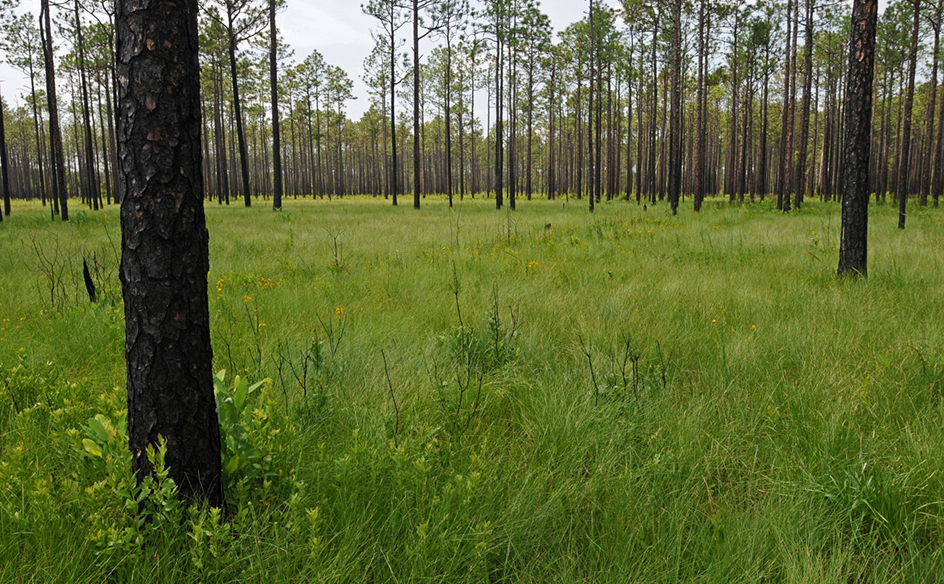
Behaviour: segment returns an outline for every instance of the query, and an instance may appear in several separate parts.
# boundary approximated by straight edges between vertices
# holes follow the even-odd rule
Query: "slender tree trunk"
[[[694,212],[701,212],[705,192],[704,181],[704,168],[706,137],[705,85],[706,33],[706,0],[701,0],[699,4],[698,39],[698,51],[697,55],[698,63],[696,98],[697,103],[696,112],[696,136],[694,190]]]
[[[3,166],[0,170],[0,186],[3,192],[3,213],[0,213],[0,222],[2,222],[2,216],[9,216],[11,212],[9,166],[9,159],[7,149],[6,136],[4,124],[5,113],[3,108],[2,97],[0,97],[0,166]]]
[[[283,185],[279,106],[278,93],[278,81],[277,58],[278,33],[276,23],[276,0],[269,0],[270,40],[269,60],[273,137],[273,175],[274,179],[273,196],[273,209],[279,211],[282,207]]]
[[[595,112],[594,101],[600,97],[595,94],[595,86],[597,78],[598,56],[596,45],[596,31],[594,23],[594,1],[590,0],[590,10],[589,17],[591,41],[590,58],[590,79],[588,85],[589,92],[588,99],[588,121],[587,125],[588,131],[589,175],[590,188],[588,189],[589,207],[590,212],[595,212],[596,190],[596,160],[594,156],[594,116]],[[600,125],[597,119],[596,126]]]
[[[904,109],[902,145],[899,158],[899,169],[897,179],[897,192],[899,200],[899,229],[904,229],[906,221],[906,209],[909,190],[909,179],[910,159],[912,115],[919,34],[920,8],[920,0],[915,0],[913,4],[914,12],[910,55],[907,92],[904,97]]]
[[[792,146],[789,109],[791,100],[790,86],[791,72],[791,61],[790,57],[792,36],[792,23],[793,2],[800,0],[788,0],[786,11],[787,22],[784,73],[784,82],[782,114],[782,125],[780,163],[778,186],[778,210],[789,210],[790,166],[792,162]]]
[[[503,118],[504,80],[503,54],[504,50],[502,39],[503,31],[503,25],[499,23],[497,29],[496,72],[496,109],[495,168],[496,209],[500,210],[503,206],[504,188],[503,180],[504,156]],[[500,15],[499,19],[504,18]]]
[[[413,143],[413,155],[414,209],[420,209],[421,187],[420,127],[420,87],[419,64],[419,13],[418,0],[413,0],[413,126],[414,130]]]
[[[453,171],[452,148],[451,107],[452,75],[452,49],[451,38],[447,40],[446,53],[446,77],[445,81],[446,85],[445,108],[445,152],[446,178],[449,206],[453,207]]]
[[[681,192],[682,170],[682,133],[681,129],[682,115],[681,109],[682,39],[681,17],[683,5],[681,0],[677,0],[672,7],[673,12],[672,83],[670,123],[670,141],[669,186],[668,190],[670,204],[673,215],[677,215]]]
[[[769,80],[770,76],[769,59],[769,43],[765,47],[763,100],[762,107],[762,128],[760,138],[759,167],[759,185],[758,189],[761,201],[764,201],[769,190],[768,147],[769,105]]]
[[[31,97],[31,104],[33,113],[35,133],[37,158],[42,203],[44,207],[47,202],[47,192],[44,167],[44,157],[43,153],[44,149],[41,133],[42,119],[39,113],[35,83],[36,72],[34,70],[32,57],[30,57],[29,65]]]
[[[390,36],[388,40],[390,44],[390,110],[391,152],[392,160],[390,169],[391,179],[392,205],[397,207],[398,203],[399,188],[398,173],[399,165],[398,160],[395,106],[396,98],[396,44],[395,31],[390,31]]]
[[[49,113],[50,136],[53,167],[53,192],[59,202],[60,215],[63,221],[68,221],[69,217],[68,208],[68,192],[65,169],[65,160],[58,111],[55,78],[55,68],[49,0],[42,0],[41,7],[40,27],[43,38],[43,43],[47,92],[47,102]]]
[[[245,134],[242,117],[242,112],[237,73],[236,47],[237,40],[233,31],[234,24],[230,13],[228,17],[229,27],[229,41],[228,50],[233,98],[234,113],[241,168],[242,187],[245,207],[251,207],[251,196],[249,166],[248,154]]]
[[[78,0],[74,0],[74,11],[76,23],[78,57],[79,61],[80,78],[82,95],[82,109],[85,137],[85,151],[87,174],[85,181],[87,194],[92,200],[93,210],[99,210],[100,190],[95,169],[93,136],[90,118],[90,110],[86,74],[83,34],[80,17]]]
[[[806,0],[805,44],[803,90],[803,97],[801,107],[801,114],[799,146],[796,169],[794,201],[795,208],[799,210],[805,194],[806,176],[806,164],[808,144],[812,84],[813,36],[813,25],[814,7],[813,0]]]
[[[109,206],[112,202],[112,191],[110,169],[108,154],[108,135],[106,128],[101,96],[101,91],[96,92],[98,110],[102,144],[102,150],[103,174],[105,178],[105,185],[106,199]]]

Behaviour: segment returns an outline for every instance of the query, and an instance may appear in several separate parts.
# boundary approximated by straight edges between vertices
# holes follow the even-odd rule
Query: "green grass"
[[[802,212],[784,217],[768,204],[734,206],[712,201],[701,215],[615,202],[588,214],[582,202],[523,202],[515,213],[495,212],[492,201],[467,200],[452,212],[441,199],[428,199],[420,212],[374,199],[287,202],[283,212],[208,205],[211,246],[210,300],[216,368],[275,383],[259,400],[283,438],[273,466],[292,478],[284,490],[241,505],[211,551],[186,528],[165,527],[159,541],[112,553],[94,538],[97,528],[127,520],[117,494],[90,489],[106,476],[82,451],[82,428],[95,413],[117,419],[124,404],[123,317],[111,243],[120,241],[116,209],[78,213],[70,224],[50,223],[40,206],[17,205],[0,235],[0,582],[299,582],[936,582],[944,579],[944,269],[942,212],[914,207],[903,233],[892,205],[872,207],[869,281],[837,281],[839,206],[809,202]],[[37,263],[31,236],[48,251],[56,239],[69,268],[55,307]],[[82,253],[96,254],[110,278],[100,283],[106,299],[95,306],[83,301],[80,274]],[[301,353],[319,338],[324,357],[311,368],[304,393],[280,353],[301,366]],[[622,365],[627,334],[638,357],[638,381],[623,382]],[[463,330],[459,332],[454,287],[457,276]],[[381,354],[400,410],[398,421]],[[472,380],[463,394],[465,377],[472,352]],[[592,345],[595,386],[585,352]],[[492,314],[497,289],[500,325]],[[197,567],[208,556],[215,568]]]

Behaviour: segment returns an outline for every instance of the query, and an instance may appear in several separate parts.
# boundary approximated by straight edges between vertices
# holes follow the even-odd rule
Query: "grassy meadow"
[[[562,582],[876,583],[944,582],[944,210],[914,208],[902,233],[892,204],[872,207],[869,280],[837,281],[839,205],[810,202],[798,213],[785,216],[768,203],[734,206],[715,199],[697,216],[687,205],[675,219],[664,204],[646,210],[624,201],[602,204],[592,216],[581,201],[522,201],[517,212],[495,212],[493,200],[467,199],[451,211],[443,199],[427,199],[422,210],[363,198],[327,201],[286,200],[284,211],[207,205],[211,260],[209,295],[216,370],[226,370],[225,384],[264,381],[223,433],[237,437],[229,449],[250,463],[229,473],[226,512],[179,508],[158,483],[150,521],[141,521],[124,445],[124,327],[117,271],[118,210],[78,211],[70,223],[52,223],[40,205],[19,203],[0,227],[0,582]],[[99,303],[89,304],[80,275],[83,256],[97,276]]]

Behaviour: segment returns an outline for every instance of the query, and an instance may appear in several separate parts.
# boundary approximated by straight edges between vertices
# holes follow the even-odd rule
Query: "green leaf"
[[[239,457],[235,455],[231,458],[230,458],[224,468],[227,473],[231,475],[237,471],[239,467]]]
[[[109,434],[104,424],[96,416],[90,419],[88,423],[88,427],[101,442],[107,442],[109,439]]]
[[[91,439],[85,438],[82,442],[86,452],[92,456],[102,459],[103,453],[100,447],[93,441]]]
[[[249,392],[249,386],[247,381],[238,377],[235,379],[234,405],[237,412],[243,412]]]

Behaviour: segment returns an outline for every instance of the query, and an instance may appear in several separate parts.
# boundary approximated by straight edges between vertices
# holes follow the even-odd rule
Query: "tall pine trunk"
[[[908,78],[907,92],[904,97],[904,104],[902,138],[902,142],[899,159],[899,167],[897,175],[897,193],[899,200],[899,229],[904,229],[906,221],[906,209],[909,190],[909,180],[912,115],[916,70],[917,53],[919,36],[920,8],[920,0],[914,0],[913,6],[914,10]]]
[[[50,135],[53,169],[53,192],[59,203],[60,215],[63,221],[69,221],[68,204],[68,189],[66,181],[65,160],[58,110],[55,76],[54,49],[52,39],[52,32],[49,0],[42,0],[41,5],[40,27],[44,54],[47,94],[47,102],[49,114]]]
[[[269,0],[270,38],[269,58],[273,138],[273,210],[280,210],[282,206],[283,187],[280,126],[278,91],[277,48],[276,0]]]
[[[878,0],[854,0],[853,7],[849,60],[847,97],[848,105],[844,144],[843,207],[839,265],[837,274],[866,276],[867,272],[868,216],[869,192],[869,167],[871,146],[872,90]]]
[[[148,449],[164,441],[169,474],[186,500],[204,501],[217,508],[223,505],[220,431],[214,395],[208,302],[209,238],[205,222],[200,138],[201,124],[196,0],[143,4],[135,0],[119,0],[116,4],[119,90],[118,136],[120,156],[122,251],[120,274],[125,305],[129,445],[132,455],[132,468],[139,482],[154,472]]]

